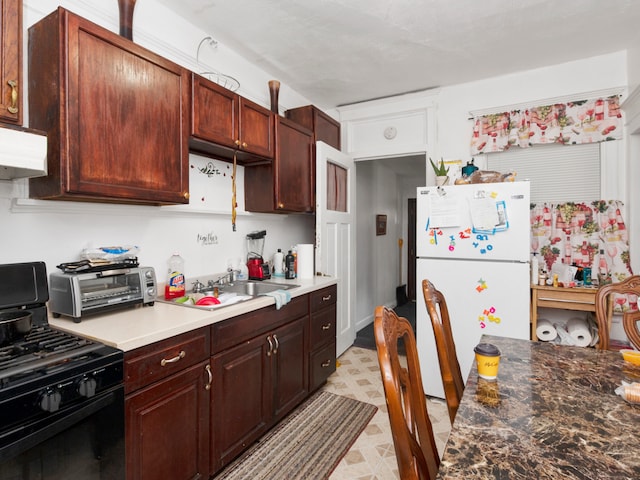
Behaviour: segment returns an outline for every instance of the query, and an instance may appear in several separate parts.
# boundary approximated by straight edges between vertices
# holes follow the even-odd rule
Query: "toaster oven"
[[[151,267],[137,267],[81,273],[70,273],[54,272],[50,274],[49,283],[49,308],[55,318],[63,315],[71,317],[78,324],[83,316],[138,305],[153,305],[156,299],[157,289],[155,270]]]

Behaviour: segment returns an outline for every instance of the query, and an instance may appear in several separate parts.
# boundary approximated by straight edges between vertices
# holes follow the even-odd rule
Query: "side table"
[[[537,341],[536,329],[537,327],[537,309],[540,307],[561,309],[579,311],[595,312],[595,299],[598,287],[578,287],[570,288],[547,286],[531,285],[531,340]],[[610,300],[607,300],[607,309],[609,318],[612,312],[613,306]]]

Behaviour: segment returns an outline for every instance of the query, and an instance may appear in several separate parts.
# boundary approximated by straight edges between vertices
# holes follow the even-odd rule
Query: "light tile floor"
[[[351,346],[339,359],[339,365],[336,372],[330,377],[323,389],[333,393],[353,398],[376,405],[378,410],[368,425],[330,476],[330,480],[393,480],[399,477],[379,367],[375,351]],[[450,423],[445,402],[443,400],[428,398],[428,410],[434,431],[438,451],[442,454],[450,429]]]

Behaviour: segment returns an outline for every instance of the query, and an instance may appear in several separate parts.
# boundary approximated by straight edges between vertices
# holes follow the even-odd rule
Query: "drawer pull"
[[[278,350],[279,346],[279,342],[275,333],[273,336],[275,343],[275,347],[273,351],[274,354],[276,354]]]
[[[210,365],[206,365],[205,369],[208,375],[208,381],[206,385],[205,386],[205,390],[210,390],[211,388],[213,377],[212,378],[212,373]]]
[[[321,363],[321,367],[324,368],[326,368],[330,366],[331,364],[331,360],[326,360],[325,362]]]
[[[175,363],[177,362],[186,356],[186,355],[185,351],[180,351],[180,353],[176,356],[172,358],[168,359],[163,358],[160,363],[163,367],[171,363]]]
[[[273,351],[273,343],[271,339],[271,336],[267,336],[267,341],[269,344],[269,349],[267,352],[267,356],[271,356],[271,355]]]
[[[332,324],[331,323],[327,323],[327,324],[321,326],[322,330],[326,330],[325,331],[330,329]]]
[[[332,296],[330,293],[329,295],[325,296],[322,297],[322,301],[326,301],[331,300]]]

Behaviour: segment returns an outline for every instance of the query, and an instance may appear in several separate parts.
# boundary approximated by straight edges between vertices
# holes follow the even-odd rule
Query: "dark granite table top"
[[[640,381],[640,367],[624,362],[619,352],[605,351],[484,335],[482,341],[495,344],[502,353],[497,382],[488,382],[479,378],[474,363],[467,381],[464,394],[444,454],[438,479],[603,479],[640,479],[640,405],[630,405],[613,391],[624,381]]]

